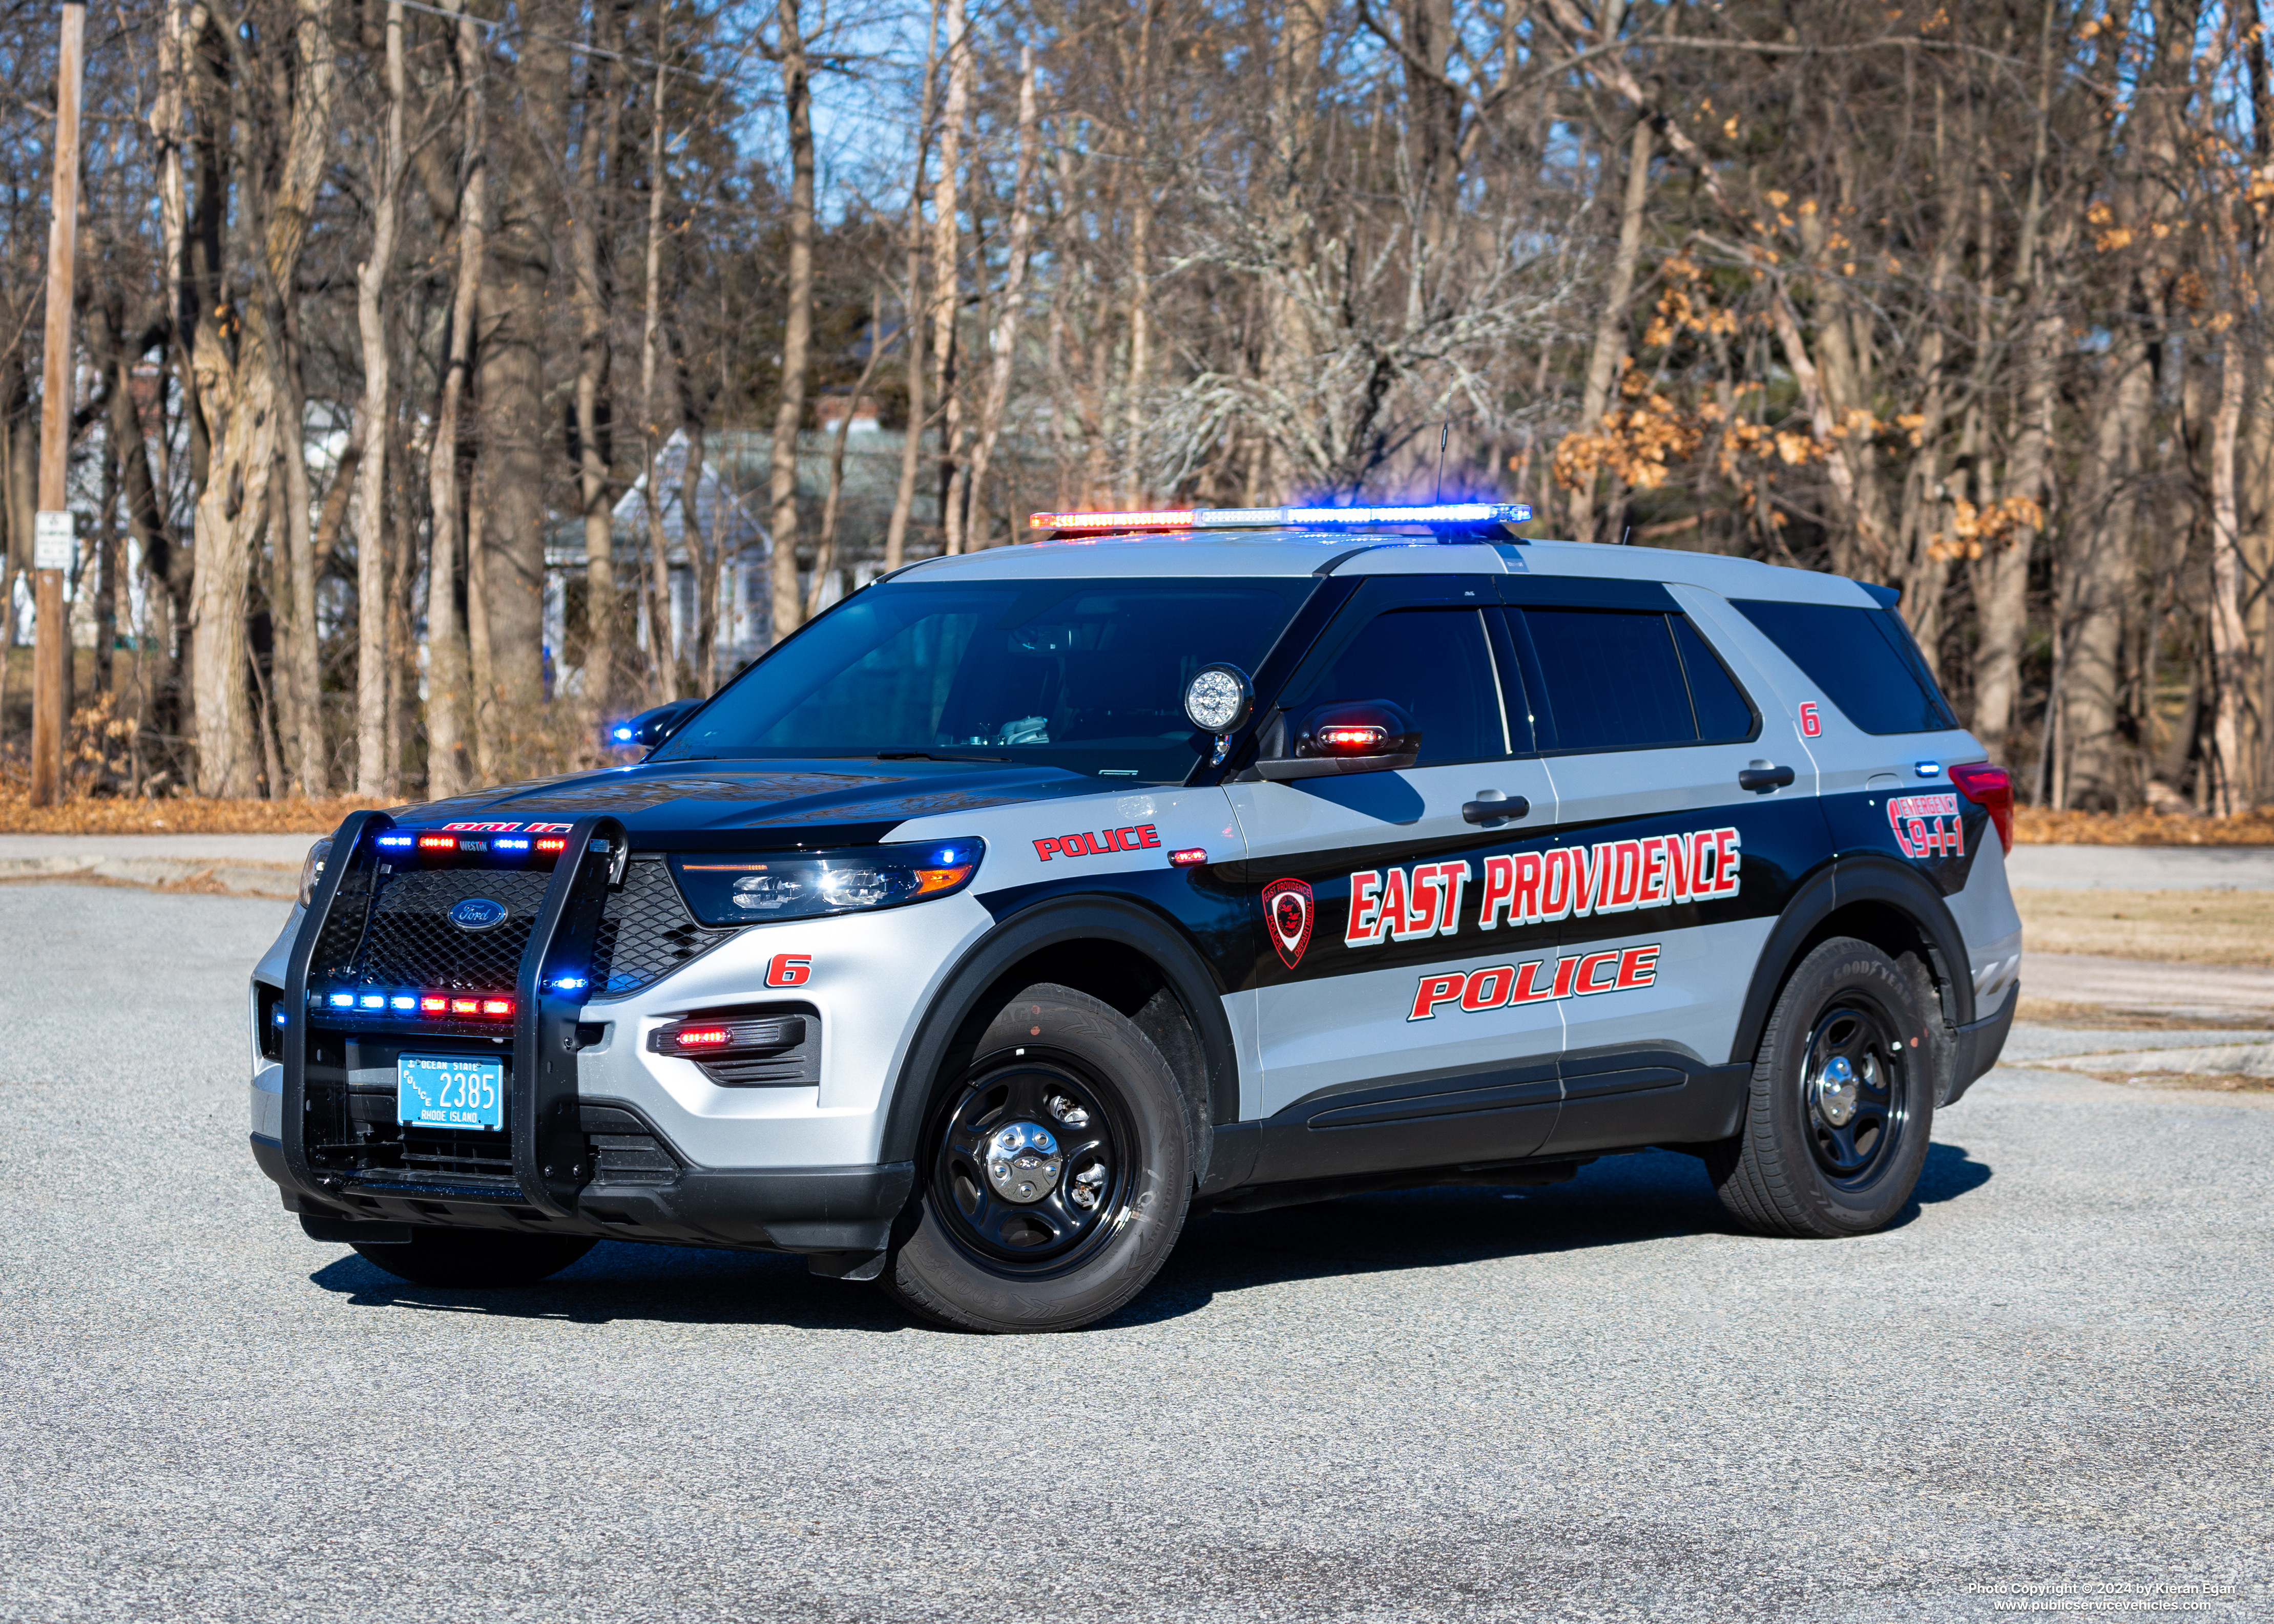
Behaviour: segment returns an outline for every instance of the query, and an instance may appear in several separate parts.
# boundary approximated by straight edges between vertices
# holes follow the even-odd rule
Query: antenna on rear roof
[[[1447,444],[1449,433],[1449,419],[1446,419],[1441,425],[1440,455],[1433,499],[1433,503],[1442,503],[1442,479]]]

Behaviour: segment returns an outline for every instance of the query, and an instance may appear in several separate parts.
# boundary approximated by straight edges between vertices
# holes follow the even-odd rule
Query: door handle
[[[1525,817],[1530,810],[1529,800],[1521,795],[1511,797],[1488,791],[1480,793],[1480,798],[1465,802],[1461,810],[1465,820],[1473,824],[1490,826]]]
[[[1789,766],[1749,766],[1740,771],[1737,779],[1741,789],[1750,792],[1763,792],[1792,785],[1796,778],[1795,770]]]

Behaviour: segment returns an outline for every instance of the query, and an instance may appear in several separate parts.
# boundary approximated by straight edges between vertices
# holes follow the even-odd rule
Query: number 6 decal
[[[788,988],[805,985],[810,980],[812,963],[810,955],[777,954],[768,963],[765,976],[765,985],[771,988]]]
[[[1813,702],[1803,702],[1797,709],[1802,733],[1804,736],[1813,738],[1821,735],[1822,726],[1818,707]]]

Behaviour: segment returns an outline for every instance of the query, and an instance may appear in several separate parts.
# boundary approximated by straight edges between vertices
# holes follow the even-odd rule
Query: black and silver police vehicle
[[[501,1285],[544,1278],[605,1238],[802,1253],[817,1274],[877,1282],[913,1312],[972,1330],[1067,1330],[1108,1315],[1146,1288],[1193,1212],[1246,1211],[1393,1187],[1553,1183],[1597,1157],[1660,1146],[1698,1154],[1737,1222],[1768,1236],[1850,1237],[1885,1226],[1911,1200],[1935,1117],[1996,1061],[2017,1003],[2021,927],[2007,889],[2011,786],[1954,719],[1885,589],[1724,556],[1512,539],[1522,508],[1457,506],[1036,515],[1031,544],[913,564],[840,602],[714,694],[643,718],[640,763],[349,819],[311,854],[301,906],[252,977],[252,1151],[307,1231],[424,1284]]]

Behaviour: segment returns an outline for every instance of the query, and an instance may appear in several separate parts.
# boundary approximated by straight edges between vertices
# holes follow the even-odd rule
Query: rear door
[[[1564,1024],[1563,1108],[1550,1152],[1708,1135],[1727,1114],[1730,1078],[1704,1075],[1727,1064],[1743,1001],[1760,949],[1796,881],[1826,850],[1813,768],[1783,707],[1759,700],[1760,675],[1716,644],[1662,586],[1648,583],[1511,575],[1502,583],[1510,640],[1557,804],[1541,912],[1555,914],[1559,932],[1556,988]]]
[[[1518,853],[1543,846],[1532,831],[1554,823],[1555,797],[1521,718],[1507,711],[1502,674],[1512,659],[1491,577],[1375,577],[1362,586],[1291,679],[1279,703],[1291,723],[1320,703],[1387,699],[1414,715],[1423,737],[1419,762],[1410,771],[1227,786],[1248,847],[1246,882],[1265,923],[1258,979],[1260,1068],[1269,1132],[1254,1177],[1263,1181],[1522,1156],[1537,1148],[1554,1124],[1562,1022],[1550,996],[1512,997],[1524,953],[1553,944],[1553,925],[1518,929],[1486,917],[1486,892]],[[1489,825],[1471,821],[1464,808],[1496,793],[1525,813]]]

